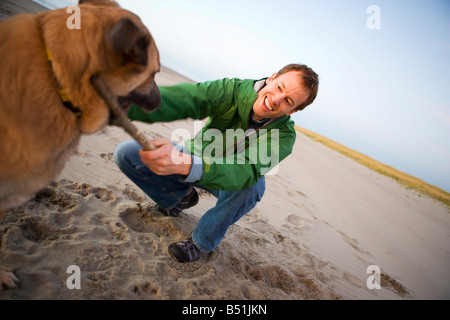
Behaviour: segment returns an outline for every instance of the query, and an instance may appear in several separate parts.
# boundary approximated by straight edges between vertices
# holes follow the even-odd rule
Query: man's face
[[[258,92],[258,96],[253,105],[254,117],[257,120],[272,118],[276,118],[285,115],[290,115],[297,111],[295,109],[307,99],[309,95],[308,91],[300,84],[298,71],[290,71],[276,78],[275,79],[276,74],[274,74],[266,80],[266,86]]]

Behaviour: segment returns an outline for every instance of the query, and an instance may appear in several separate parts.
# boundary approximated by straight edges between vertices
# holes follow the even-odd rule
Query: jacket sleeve
[[[234,90],[237,79],[224,79],[220,80],[193,84],[189,83],[184,83],[168,87],[159,87],[161,95],[161,106],[156,110],[152,112],[147,112],[132,104],[128,112],[128,117],[132,120],[136,120],[150,123],[157,122],[165,122],[188,118],[197,119],[201,119],[218,114],[231,106],[234,96]]]

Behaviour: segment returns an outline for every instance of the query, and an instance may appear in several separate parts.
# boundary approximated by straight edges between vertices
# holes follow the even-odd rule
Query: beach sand
[[[0,226],[0,265],[10,267],[20,280],[18,288],[0,291],[0,299],[450,299],[450,209],[443,204],[401,186],[391,179],[377,173],[299,133],[292,154],[282,162],[277,173],[266,177],[266,192],[261,202],[253,210],[230,229],[217,249],[192,264],[180,264],[168,256],[168,247],[172,242],[187,238],[204,212],[214,205],[215,198],[203,191],[198,205],[185,211],[180,218],[164,217],[154,209],[155,203],[122,174],[113,161],[113,151],[119,143],[131,139],[118,127],[108,127],[98,133],[84,136],[74,154],[54,183],[28,202],[7,212]],[[192,134],[201,127],[199,121],[186,120],[152,125],[137,123],[149,138],[162,138],[177,141],[185,129]],[[190,80],[165,67],[156,78],[158,85],[169,85]],[[34,10],[35,4],[29,1],[1,1],[0,12],[15,13],[7,4],[15,3],[19,11]],[[367,268],[373,264],[380,268],[381,289],[369,289]],[[69,289],[66,282],[72,274],[66,270],[74,264],[80,268],[81,289]]]

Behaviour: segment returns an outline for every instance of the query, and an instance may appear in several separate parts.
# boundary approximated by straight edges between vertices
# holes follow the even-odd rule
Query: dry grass
[[[392,178],[405,187],[416,190],[421,193],[442,202],[450,208],[450,193],[447,192],[439,188],[429,184],[417,178],[402,172],[351,149],[344,146],[338,143],[306,129],[296,126],[297,131],[309,137],[313,140],[322,143],[322,144],[339,152],[344,155],[349,157],[355,160],[359,163],[373,170],[391,178]]]

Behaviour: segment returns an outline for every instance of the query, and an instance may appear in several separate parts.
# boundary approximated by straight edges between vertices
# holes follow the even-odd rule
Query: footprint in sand
[[[359,252],[361,253],[370,255],[370,253],[363,249],[359,246],[359,241],[353,238],[352,238],[343,232],[338,230],[337,231],[349,245]]]
[[[61,235],[56,227],[46,223],[46,221],[40,217],[27,217],[21,222],[20,229],[24,237],[29,240],[36,243],[43,243],[43,242],[56,240]]]
[[[61,195],[70,195],[66,192],[64,190],[70,191],[83,197],[94,196],[104,202],[112,202],[116,200],[115,194],[110,190],[106,188],[98,187],[94,187],[86,183],[77,183],[64,179],[63,179],[58,182],[53,184],[55,190],[53,191]],[[49,191],[47,189],[44,189],[48,195]],[[72,196],[73,200],[76,198]]]
[[[295,227],[302,228],[305,226],[305,221],[300,217],[294,214],[290,214],[286,219],[289,223],[295,226]]]
[[[116,199],[116,198],[115,194],[111,191],[105,188],[97,187],[91,189],[93,190],[91,191],[97,199],[99,199],[104,202],[115,201]]]
[[[75,196],[63,191],[59,183],[54,183],[50,186],[49,186],[37,193],[33,199],[27,203],[31,205],[44,204],[47,208],[52,209],[56,209],[60,212],[70,210],[80,205]]]
[[[142,233],[152,233],[160,237],[181,238],[182,236],[181,232],[176,228],[170,219],[165,217],[157,218],[153,217],[150,211],[155,210],[151,208],[144,208],[139,202],[136,206],[126,209],[122,212],[119,215],[122,220],[131,230]]]
[[[381,276],[381,286],[394,291],[394,292],[402,297],[406,297],[409,293],[405,287],[400,283],[396,280],[388,275],[382,273]]]
[[[73,232],[74,216],[72,213],[78,212],[85,199],[94,198],[105,202],[116,201],[114,193],[107,189],[98,187],[94,187],[85,183],[80,184],[64,179],[53,183],[36,194],[34,198],[25,203],[21,206],[13,210],[16,217],[23,215],[25,216],[21,219],[20,229],[23,236],[32,242],[39,243],[56,240],[60,238],[68,238]],[[116,234],[123,233],[123,228],[119,224],[110,227]],[[31,215],[27,214],[30,210],[42,212],[40,215]],[[98,213],[94,213],[90,219],[94,219]],[[119,239],[125,237],[118,235]]]
[[[177,261],[170,257],[168,257],[167,266],[171,268],[172,269],[176,270],[185,275],[185,277],[200,277],[205,274],[209,271],[211,270],[211,266],[207,264],[205,264],[205,257],[201,256],[200,260],[194,262],[188,263],[181,263]]]
[[[157,283],[153,283],[148,281],[140,281],[140,282],[133,284],[130,289],[135,295],[144,297],[148,297],[149,295],[153,296],[157,296],[157,297],[161,295],[161,288]]]
[[[114,153],[101,153],[100,156],[102,158],[109,161],[114,161]]]

